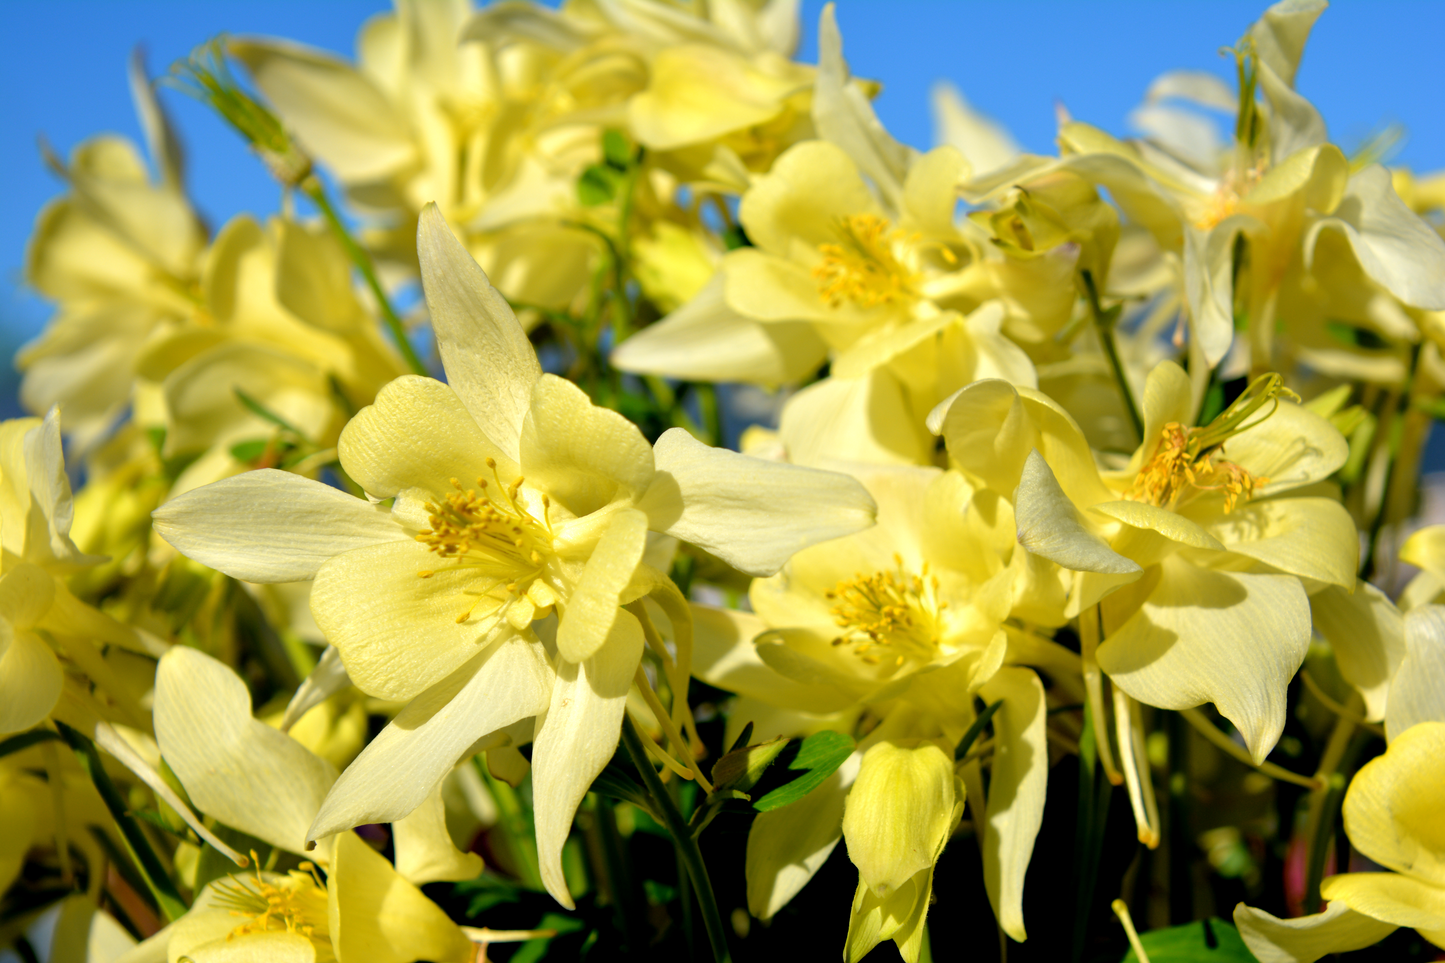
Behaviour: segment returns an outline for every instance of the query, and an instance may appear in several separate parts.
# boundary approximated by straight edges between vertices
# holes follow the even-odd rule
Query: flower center
[[[290,871],[285,878],[269,883],[257,868],[254,878],[234,875],[215,884],[216,904],[244,921],[228,934],[227,940],[270,931],[282,931],[306,937],[331,959],[326,884],[320,879],[313,864],[304,861],[299,870]],[[319,951],[318,960],[324,959]]]
[[[898,667],[909,659],[928,663],[936,654],[940,643],[939,616],[948,603],[939,600],[938,577],[929,575],[926,562],[920,575],[911,575],[904,570],[901,558],[895,554],[895,570],[887,570],[842,581],[825,596],[835,603],[831,609],[835,623],[844,631],[831,642],[835,646],[849,646],[862,661],[874,666],[886,660]]]
[[[477,478],[477,489],[463,489],[456,478],[450,480],[455,490],[437,501],[426,503],[430,527],[415,537],[443,559],[452,560],[457,567],[472,570],[479,578],[465,593],[476,597],[455,619],[459,624],[468,621],[475,613],[484,618],[504,617],[519,630],[549,613],[558,596],[541,578],[552,552],[553,533],[549,518],[550,498],[542,495],[542,519],[536,518],[519,497],[525,479],[520,477],[504,486],[497,475],[495,459],[486,459],[494,479]],[[430,579],[436,570],[422,570],[418,576]]]
[[[834,308],[846,301],[852,301],[862,307],[873,307],[913,296],[918,273],[908,264],[915,239],[901,230],[891,229],[889,220],[870,214],[857,214],[844,217],[836,228],[840,243],[819,244],[822,261],[812,269],[811,275],[817,284],[820,300]]]
[[[1249,499],[1268,483],[1268,477],[1253,475],[1241,466],[1222,457],[1227,439],[1264,422],[1277,408],[1280,395],[1296,396],[1283,385],[1279,374],[1265,374],[1253,381],[1234,403],[1206,426],[1190,428],[1173,421],[1165,425],[1155,451],[1139,472],[1126,496],[1130,499],[1172,509],[1201,492],[1223,492],[1225,512],[1231,512],[1240,499]],[[1271,408],[1252,420],[1267,404]]]

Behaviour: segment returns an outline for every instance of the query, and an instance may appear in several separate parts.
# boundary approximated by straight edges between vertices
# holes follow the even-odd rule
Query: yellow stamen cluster
[[[254,877],[233,876],[217,882],[214,887],[216,906],[229,909],[231,915],[245,920],[227,935],[228,940],[269,931],[282,931],[304,936],[329,950],[327,890],[313,863],[303,862],[298,870],[290,871],[286,877],[275,882],[268,882],[257,867]],[[253,850],[251,859],[256,862],[256,854]]]
[[[913,239],[904,232],[892,229],[888,220],[871,214],[857,214],[844,217],[837,228],[841,244],[819,244],[822,261],[812,269],[811,275],[817,284],[820,299],[831,307],[838,307],[846,300],[863,307],[873,307],[913,296],[917,273],[904,262]]]
[[[830,610],[835,622],[844,632],[832,641],[833,646],[851,646],[855,655],[870,665],[880,664],[885,658],[895,666],[901,666],[908,659],[927,663],[936,655],[939,644],[939,615],[948,603],[939,600],[939,582],[936,576],[929,575],[926,562],[920,575],[910,575],[904,570],[901,557],[894,555],[896,570],[876,572],[870,575],[858,574],[852,579],[842,581],[825,596],[835,603]]]
[[[421,531],[415,538],[444,559],[454,560],[458,566],[478,570],[479,584],[467,593],[478,596],[455,620],[466,623],[481,602],[488,601],[483,616],[504,615],[518,629],[547,614],[556,601],[555,593],[539,578],[551,553],[553,534],[549,517],[550,499],[542,495],[543,518],[537,519],[519,498],[524,481],[520,476],[509,485],[501,484],[494,458],[486,461],[493,474],[493,481],[478,477],[476,489],[464,489],[456,478],[449,480],[454,490],[438,501],[426,503],[431,528]],[[435,570],[422,570],[419,577],[433,577]]]
[[[1191,434],[1198,431],[1176,423],[1169,423],[1163,428],[1161,441],[1155,454],[1139,473],[1129,494],[1130,498],[1166,508],[1174,508],[1193,491],[1223,491],[1225,499],[1225,512],[1232,511],[1240,499],[1249,499],[1268,482],[1267,478],[1254,476],[1237,464],[1219,457],[1223,452],[1222,442],[1217,448],[1201,453],[1190,442]]]
[[[1164,426],[1155,451],[1136,476],[1127,498],[1171,509],[1200,492],[1223,492],[1225,512],[1233,511],[1240,499],[1249,499],[1268,483],[1268,477],[1253,475],[1241,466],[1222,457],[1228,439],[1263,422],[1273,414],[1281,396],[1297,397],[1284,386],[1279,374],[1267,374],[1259,377],[1223,412],[1206,426],[1190,428],[1173,421]],[[1255,418],[1268,405],[1272,407]]]

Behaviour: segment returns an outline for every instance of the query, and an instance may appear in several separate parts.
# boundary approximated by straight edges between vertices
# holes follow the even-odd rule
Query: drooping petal
[[[283,732],[288,731],[310,710],[323,703],[333,695],[351,686],[351,681],[340,658],[338,650],[332,645],[327,645],[315,667],[303,682],[287,705],[280,727]]]
[[[841,825],[850,859],[859,869],[860,877],[877,897],[886,898],[935,861],[950,828],[956,798],[954,764],[949,755],[932,743],[907,748],[886,741],[877,743],[864,754],[859,775],[848,795]]]
[[[1118,576],[1121,584],[1137,579],[1143,571],[1137,563],[1114,552],[1102,538],[1088,529],[1074,504],[1065,495],[1048,464],[1035,448],[1027,456],[1015,496],[1015,512],[1019,544],[1027,550],[1071,570]]]
[[[1352,594],[1337,586],[1330,586],[1312,596],[1310,601],[1317,630],[1329,642],[1344,680],[1360,691],[1365,701],[1367,719],[1387,718],[1387,697],[1392,690],[1392,679],[1406,657],[1407,647],[1405,625],[1400,613],[1384,593],[1371,584],[1360,580]],[[1445,685],[1445,672],[1438,681]]]
[[[882,898],[873,893],[861,876],[853,900],[843,957],[849,963],[860,963],[879,942],[895,938],[905,963],[917,963],[922,940],[922,928],[931,898],[934,865],[930,864],[926,869],[921,870],[903,885]]]
[[[1204,570],[1174,555],[1163,560],[1157,586],[1134,614],[1108,636],[1097,651],[1099,664],[1115,683],[1136,700],[1161,708],[1185,709],[1211,701],[1240,731],[1253,758],[1262,761],[1277,740],[1285,722],[1286,687],[1306,655],[1311,634],[1308,598],[1295,577]],[[1110,617],[1105,599],[1105,619]]]
[[[654,475],[653,451],[635,425],[617,413],[594,405],[586,394],[570,382],[549,374],[536,381],[520,432],[520,468],[528,481],[581,518],[616,500],[636,500],[646,491]]]
[[[1233,919],[1245,944],[1260,963],[1311,963],[1329,954],[1346,952],[1374,945],[1395,930],[1396,926],[1354,911],[1342,901],[1331,901],[1323,912],[1292,919],[1280,919],[1240,902],[1234,910]]]
[[[469,963],[475,955],[475,946],[444,911],[404,878],[382,856],[351,832],[338,835],[328,878],[330,930],[340,963],[363,961],[370,963],[410,963],[422,959],[445,963]]]
[[[1421,722],[1445,722],[1445,606],[1429,605],[1414,609],[1405,616],[1403,633],[1405,654],[1389,683],[1387,707],[1384,715],[1387,738],[1392,739]]]
[[[1384,755],[1376,757],[1358,770],[1345,796],[1343,815],[1346,832],[1356,848],[1375,862],[1410,877],[1404,882],[1437,890],[1432,898],[1445,914],[1445,821],[1440,820],[1440,801],[1445,795],[1445,722],[1421,722],[1393,736]],[[1425,928],[1445,929],[1445,915],[1439,921]],[[1370,912],[1352,901],[1350,906],[1362,912]],[[1406,926],[1426,925],[1392,920]],[[1371,913],[1381,920],[1391,918]]]
[[[874,369],[861,379],[827,378],[808,386],[789,399],[780,416],[779,431],[792,463],[814,466],[835,460],[879,464],[919,464],[925,462],[932,442],[916,427],[899,379],[886,369]]]
[[[802,889],[828,858],[842,836],[841,827],[846,797],[858,774],[863,754],[855,751],[834,774],[800,800],[785,807],[759,814],[752,824],[746,849],[746,872],[749,912],[758,919],[769,920]]]
[[[434,202],[423,209],[419,220],[417,246],[423,285],[440,355],[449,381],[484,434],[513,461],[518,461],[518,440],[535,384],[542,374],[534,349],[505,299],[496,291],[481,268],[452,233]]]
[[[640,506],[649,515],[652,527],[708,550],[742,571],[755,576],[772,576],[793,554],[812,545],[858,532],[873,524],[877,506],[859,481],[843,474],[762,460],[703,445],[682,429],[670,429],[654,445],[657,473]]]
[[[289,472],[262,468],[195,489],[162,505],[152,515],[155,530],[184,555],[235,578],[258,583],[294,582],[315,578],[322,564],[340,552],[408,537],[385,510],[326,485]]]
[[[574,907],[561,865],[561,854],[579,803],[615,751],[628,692],[641,658],[644,641],[640,624],[630,612],[621,611],[609,637],[593,656],[580,663],[561,661],[545,718],[539,718],[532,759],[533,786],[539,866],[544,884],[556,900],[570,910]]]
[[[983,846],[985,884],[1000,927],[1015,940],[1023,942],[1026,938],[1022,903],[1025,877],[1042,821],[1049,763],[1045,731],[1046,709],[1042,684],[1033,670],[1003,666],[979,692],[986,702],[1003,701],[993,720],[996,740],[986,809],[987,825]]]
[[[565,601],[557,634],[557,651],[567,662],[580,663],[593,656],[609,639],[614,623],[620,615],[621,594],[628,585],[641,562],[646,543],[648,520],[643,512],[629,509],[616,513],[595,548],[573,592]]]
[[[334,767],[288,736],[252,718],[250,692],[231,668],[195,649],[178,645],[161,659],[157,672],[154,716],[157,739],[163,757],[199,809],[231,827],[291,852],[306,853],[306,828],[338,775]]]
[[[363,824],[403,820],[421,805],[473,744],[486,735],[543,711],[550,697],[553,676],[540,642],[515,637],[498,643],[494,650],[479,654],[448,677],[415,697],[349,765],[319,808],[308,832],[313,840]]]
[[[447,830],[442,793],[442,782],[438,782],[426,799],[409,815],[393,823],[392,828],[395,840],[396,872],[417,887],[429,882],[470,880],[477,876],[483,868],[482,858],[474,853],[464,853],[457,849]]]
[[[348,474],[373,497],[385,499],[411,487],[439,494],[450,491],[449,480],[455,476],[464,487],[475,487],[479,476],[496,485],[492,469],[485,464],[488,457],[495,458],[502,486],[510,483],[517,474],[515,456],[508,456],[484,434],[452,387],[429,378],[403,375],[381,388],[372,404],[362,409],[345,427],[338,442],[339,457]]]

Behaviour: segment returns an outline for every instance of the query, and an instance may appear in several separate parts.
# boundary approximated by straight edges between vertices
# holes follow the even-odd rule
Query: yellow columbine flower
[[[1089,611],[1098,604],[1103,633],[1097,663],[1122,690],[1140,702],[1180,710],[1211,701],[1238,728],[1255,758],[1263,759],[1284,725],[1285,688],[1304,657],[1312,633],[1309,593],[1330,585],[1354,592],[1358,535],[1347,513],[1335,499],[1299,491],[1328,477],[1348,456],[1344,440],[1326,420],[1282,397],[1278,380],[1263,379],[1213,425],[1191,429],[1189,376],[1168,361],[1151,372],[1144,394],[1145,438],[1125,469],[1101,475],[1080,430],[1064,411],[1040,394],[994,382],[972,385],[936,413],[932,424],[947,438],[951,458],[999,492],[1013,492],[1020,545],[1074,573],[1065,615],[1098,619]]]
[[[804,727],[847,725],[860,714],[877,721],[853,759],[799,803],[758,816],[748,840],[747,863],[749,911],[766,920],[804,887],[848,828],[844,818],[865,751],[888,757],[877,745],[916,745],[927,739],[954,746],[976,718],[970,693],[1004,703],[995,719],[1001,749],[993,758],[989,796],[1013,799],[981,821],[986,888],[1004,931],[1023,941],[1022,884],[1040,822],[1047,777],[1043,688],[1035,672],[1004,661],[1037,664],[1034,653],[1011,652],[1004,622],[1012,613],[1031,618],[1027,553],[1016,549],[1007,505],[992,492],[974,489],[958,472],[900,467],[859,471],[879,506],[879,525],[859,534],[800,552],[777,577],[754,580],[749,593],[752,613],[694,605],[698,677],[753,701],[759,735],[794,734]],[[884,891],[902,885],[895,879],[854,904],[858,929],[849,946],[888,938],[882,918],[904,920],[918,908],[911,898]],[[1059,679],[1078,674],[1077,659],[1057,647],[1047,668]],[[856,837],[861,811],[881,812],[891,798],[906,807],[905,797],[876,796],[852,810]],[[927,900],[921,862],[903,874]],[[873,884],[868,857],[854,859]],[[982,812],[986,801],[980,778],[975,797]]]
[[[1398,927],[1411,927],[1434,945],[1445,948],[1445,843],[1439,816],[1440,799],[1445,798],[1445,608],[1425,605],[1406,616],[1407,654],[1390,687],[1386,753],[1365,764],[1352,779],[1343,804],[1344,829],[1355,849],[1390,872],[1343,873],[1323,880],[1320,895],[1328,902],[1323,912],[1285,921],[1240,902],[1233,917],[1249,949],[1264,963],[1310,963],[1326,955],[1363,948],[1382,940]]]
[[[676,429],[651,446],[623,416],[594,406],[573,384],[541,372],[535,353],[513,314],[432,207],[422,218],[418,244],[426,296],[449,384],[409,375],[393,382],[344,429],[339,446],[341,465],[374,499],[370,503],[293,474],[259,470],[191,492],[156,511],[156,529],[183,553],[235,577],[262,583],[314,579],[311,610],[354,684],[369,694],[410,703],[341,776],[307,835],[312,841],[358,824],[399,819],[414,810],[466,752],[485,738],[504,746],[510,726],[536,718],[532,765],[541,869],[551,893],[570,907],[559,856],[577,805],[614,750],[625,702],[643,651],[643,627],[623,606],[650,594],[676,598],[669,579],[642,561],[649,529],[692,541],[747,572],[771,575],[797,549],[871,525],[874,505],[860,485],[845,476],[759,461],[701,445]]]

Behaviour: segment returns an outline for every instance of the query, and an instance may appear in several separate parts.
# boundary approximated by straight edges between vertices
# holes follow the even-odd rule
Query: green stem
[[[1074,860],[1075,878],[1078,882],[1075,900],[1071,959],[1077,963],[1083,958],[1088,931],[1089,917],[1093,907],[1095,878],[1102,849],[1112,785],[1107,779],[1100,779],[1098,767],[1098,738],[1107,738],[1107,733],[1099,733],[1090,706],[1086,704],[1083,709],[1084,721],[1080,740],[1078,798]]]
[[[523,885],[535,891],[544,891],[545,887],[541,879],[535,842],[524,811],[514,789],[492,775],[483,756],[479,755],[475,760],[475,764],[498,807],[501,818],[499,824],[515,862],[514,869]]]
[[[730,958],[724,925],[700,850],[684,819],[657,773],[630,716],[624,714],[621,732],[621,740],[639,773],[649,794],[653,799],[691,880],[694,891],[699,903],[715,962],[726,963]]]
[[[636,951],[643,945],[640,935],[644,929],[637,922],[644,919],[637,889],[625,854],[624,843],[617,825],[612,801],[594,792],[596,823],[608,877],[624,937],[632,950]]]
[[[1339,715],[1322,756],[1315,778],[1319,787],[1311,794],[1306,825],[1306,837],[1308,846],[1304,903],[1305,914],[1318,912],[1320,900],[1319,889],[1328,842],[1333,836],[1333,822],[1340,805],[1345,783],[1341,770],[1346,767],[1352,755],[1350,751],[1357,728],[1353,717],[1363,709],[1362,696],[1353,692],[1347,707],[1352,715]]]
[[[1327,785],[1323,798],[1323,803],[1313,836],[1309,840],[1309,846],[1303,910],[1307,916],[1319,912],[1321,900],[1320,890],[1329,844],[1334,840],[1334,818],[1339,809],[1346,787],[1346,781],[1342,773],[1334,772],[1328,778]]]
[[[363,278],[374,297],[389,332],[404,360],[413,373],[427,375],[427,369],[409,342],[403,323],[395,312],[376,274],[370,255],[355,240],[332,204],[321,181],[313,175],[301,183],[301,189],[321,211],[332,231]]]
[[[131,818],[127,805],[105,771],[92,741],[79,732],[56,720],[55,724],[61,736],[74,752],[82,767],[90,778],[118,827],[131,860],[137,866],[161,913],[167,921],[174,921],[186,913],[187,907],[177,891],[166,870],[137,823]]]
[[[1114,336],[1114,326],[1117,315],[1117,309],[1106,311],[1102,309],[1096,285],[1091,272],[1085,269],[1080,275],[1085,287],[1091,312],[1101,344],[1120,392],[1129,419],[1140,441],[1144,441],[1144,425],[1117,348]]]

